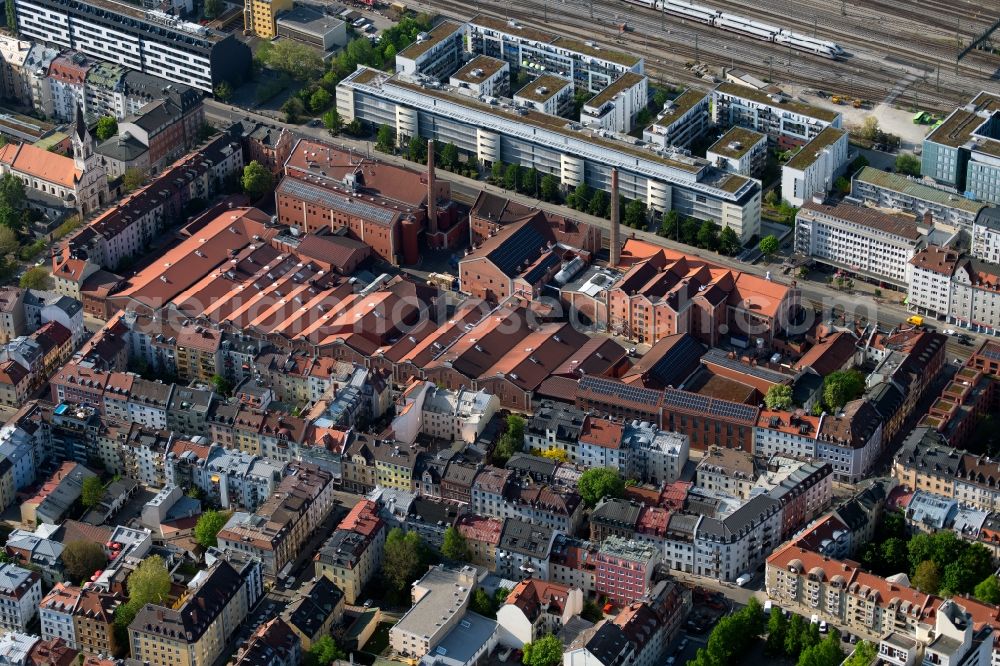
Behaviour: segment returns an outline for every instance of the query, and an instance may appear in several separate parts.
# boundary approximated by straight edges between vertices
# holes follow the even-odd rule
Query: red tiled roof
[[[585,419],[579,439],[580,443],[595,445],[604,448],[617,449],[621,447],[624,430],[621,424],[608,419],[599,418],[588,415]]]

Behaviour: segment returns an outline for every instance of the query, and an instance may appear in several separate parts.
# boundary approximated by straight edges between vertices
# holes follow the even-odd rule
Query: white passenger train
[[[840,46],[833,42],[818,39],[721,11],[681,0],[624,0],[630,3],[658,10],[758,39],[771,42],[830,59],[839,59],[844,57],[844,51]]]

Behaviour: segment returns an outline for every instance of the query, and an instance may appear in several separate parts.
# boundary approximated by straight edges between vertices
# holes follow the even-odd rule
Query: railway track
[[[945,112],[966,101],[985,86],[954,74],[940,73],[941,92],[932,97],[925,81],[905,67],[876,59],[852,59],[846,62],[826,60],[689,21],[615,0],[612,4],[591,5],[589,0],[549,0],[540,6],[537,0],[512,0],[500,11],[478,3],[475,9],[503,19],[515,19],[525,24],[583,40],[597,40],[614,49],[632,52],[645,58],[651,79],[706,88],[712,85],[691,72],[685,64],[696,60],[712,66],[738,66],[764,78],[772,71],[775,79],[836,92],[854,98],[880,100],[888,96],[902,105],[920,100],[921,107]],[[455,18],[466,19],[474,12],[470,5],[452,0],[423,0],[422,4]],[[620,36],[614,26],[626,20],[633,31]],[[592,7],[593,19],[588,15]]]
[[[974,84],[975,79],[983,79],[981,68],[990,65],[990,56],[983,54],[972,54],[972,63],[964,63],[943,68],[942,63],[953,62],[957,51],[953,33],[950,38],[943,33],[939,38],[927,39],[918,25],[914,24],[911,37],[894,36],[868,27],[882,23],[877,14],[857,19],[841,17],[838,9],[830,8],[821,16],[803,14],[803,10],[796,10],[783,0],[724,0],[734,8],[729,11],[774,24],[775,16],[782,15],[781,25],[805,34],[812,34],[814,26],[823,25],[823,33],[817,36],[832,39],[845,46],[860,45],[863,52],[874,54],[885,49],[886,45],[892,46],[893,54],[905,54],[905,58],[896,57],[897,65],[912,60],[910,68],[900,68],[886,87],[878,87],[883,91],[892,89],[909,74],[914,74],[907,69],[922,69],[925,75],[935,74],[935,89],[942,87],[960,92],[952,101],[957,104],[968,100],[970,96],[984,87],[988,83]],[[632,10],[632,15],[658,16],[660,12],[642,7],[624,4],[624,0],[617,0]],[[866,67],[870,69],[881,59],[865,58]],[[1000,66],[1000,58],[992,57],[992,67]],[[850,60],[851,64],[861,63],[861,58]]]

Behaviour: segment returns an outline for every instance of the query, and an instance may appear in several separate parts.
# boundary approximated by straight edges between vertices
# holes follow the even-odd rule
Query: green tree
[[[395,133],[393,129],[386,124],[381,124],[377,132],[375,148],[382,152],[391,152],[394,150],[396,143]]]
[[[526,643],[523,648],[523,654],[522,663],[526,666],[556,666],[563,661],[562,655],[563,651],[562,645],[559,639],[552,635],[548,634],[532,642]]]
[[[952,595],[959,594],[969,594],[973,592],[977,584],[982,581],[994,571],[992,564],[992,558],[987,548],[979,543],[971,543],[966,545],[962,552],[945,567],[942,579],[942,588]]]
[[[330,635],[324,635],[313,643],[303,656],[303,662],[304,666],[327,666],[337,660],[347,659],[346,653],[338,646]]]
[[[318,51],[303,44],[290,40],[283,39],[272,43],[267,43],[266,47],[258,50],[257,57],[260,62],[268,68],[282,72],[299,81],[315,80],[321,76],[324,70],[323,60]],[[345,51],[351,48],[355,42],[351,42]],[[367,39],[361,41],[368,43]]]
[[[100,503],[104,494],[104,486],[99,477],[93,476],[84,479],[81,490],[81,504],[87,509],[92,509]]]
[[[778,384],[770,387],[765,396],[765,404],[769,410],[778,411],[788,410],[792,404],[792,390],[790,386]]]
[[[560,186],[559,179],[555,176],[551,174],[546,174],[542,179],[540,185],[540,195],[543,200],[550,202],[558,203],[560,199]]]
[[[13,36],[17,37],[19,33],[17,25],[15,4],[13,0],[5,2],[6,22],[7,27]]]
[[[624,481],[615,469],[600,467],[586,469],[578,480],[578,491],[587,505],[593,507],[605,497],[619,498],[624,496],[625,485]]]
[[[215,86],[213,93],[216,100],[223,102],[227,102],[231,100],[233,94],[233,90],[229,83],[225,81],[222,81]],[[219,1],[217,0],[206,0],[209,1]]]
[[[580,616],[584,619],[595,624],[605,618],[602,610],[599,605],[592,600],[586,599]]]
[[[1000,604],[1000,581],[995,574],[991,574],[975,586],[973,596],[980,601],[986,603],[994,605]]]
[[[788,631],[788,620],[781,609],[776,606],[772,609],[768,619],[767,630],[768,635],[765,647],[765,653],[772,655],[778,655],[784,652],[784,647],[786,638]]]
[[[697,234],[697,243],[698,247],[714,251],[717,249],[719,241],[719,227],[709,220],[702,221]]]
[[[574,189],[570,196],[570,205],[574,208],[582,211],[587,210],[593,194],[592,188],[584,182],[580,182]]]
[[[32,267],[25,272],[20,279],[19,286],[24,289],[47,290],[52,286],[52,280],[49,271],[44,267]]]
[[[94,572],[104,568],[108,560],[101,544],[91,541],[78,540],[67,543],[63,550],[61,557],[64,568],[69,580],[81,584],[87,581]]]
[[[196,524],[194,530],[194,537],[196,542],[204,548],[216,547],[218,545],[217,536],[228,520],[228,515],[214,510],[203,511]]]
[[[833,630],[826,637],[802,651],[797,662],[797,666],[839,666],[844,659],[844,653],[840,646],[840,640],[839,633]],[[818,627],[816,630],[818,635]]]
[[[772,188],[763,196],[764,203],[772,207],[777,205],[780,202],[778,190],[776,188]]]
[[[919,176],[921,165],[920,159],[910,153],[900,153],[895,160],[895,167],[897,172],[913,176]]]
[[[223,376],[215,373],[211,378],[211,383],[215,392],[220,395],[226,397],[231,395],[233,388],[231,383]]]
[[[911,579],[913,586],[927,594],[937,594],[940,588],[941,580],[940,570],[937,564],[931,560],[926,560],[917,566]]]
[[[504,175],[503,184],[505,188],[512,191],[516,191],[516,189],[520,180],[520,166],[516,164],[511,164],[506,167]]]
[[[332,101],[332,95],[323,88],[321,87],[315,90],[310,97],[309,102],[310,109],[315,113],[319,113],[328,107]]]
[[[700,228],[700,221],[693,217],[685,217],[681,222],[680,236],[679,241],[689,245],[695,245],[697,242],[697,235]]]
[[[470,601],[471,609],[475,612],[488,618],[495,619],[498,606],[495,603],[494,599],[489,596],[482,587],[476,589]]]
[[[421,163],[426,161],[427,155],[427,142],[421,136],[414,136],[409,140],[408,151],[409,159],[412,161]]]
[[[609,213],[609,207],[610,203],[607,194],[602,190],[595,190],[591,196],[587,210],[588,213],[597,217],[608,217]]]
[[[449,169],[455,168],[459,163],[459,153],[457,148],[453,142],[448,142],[440,152],[440,162],[442,167]]]
[[[845,177],[841,176],[835,180],[833,190],[842,195],[845,195],[849,193],[851,188],[851,184],[849,180]]]
[[[95,132],[97,140],[104,141],[116,135],[118,130],[118,124],[116,118],[112,116],[103,116],[98,119]]]
[[[870,666],[877,656],[878,652],[876,646],[868,641],[862,640],[855,647],[854,651],[848,659],[844,662],[843,666]]]
[[[398,527],[392,529],[387,536],[384,548],[383,563],[383,572],[387,580],[397,592],[407,589],[413,581],[417,579],[426,565],[426,550],[420,535],[416,532],[404,532]]]
[[[24,219],[22,214],[26,201],[26,196],[23,181],[17,176],[11,173],[7,173],[0,177],[0,225],[19,231],[23,227]]]
[[[500,466],[504,465],[511,456],[523,449],[525,420],[517,414],[511,414],[506,417],[505,430],[494,450],[493,457],[494,463]]]
[[[536,195],[539,178],[539,172],[533,168],[526,168],[521,171],[518,188],[521,193],[534,196]]]
[[[20,245],[17,233],[12,229],[8,227],[0,226],[0,258],[17,253],[20,249]]]
[[[497,160],[492,163],[491,170],[490,179],[492,183],[499,186],[499,185],[503,184],[506,171],[506,167],[503,162]]]
[[[653,95],[653,102],[657,109],[662,109],[668,100],[668,92],[661,88],[657,88]]]
[[[679,236],[680,214],[675,210],[671,210],[663,215],[659,229],[657,233],[661,236],[674,239],[679,241]]]
[[[136,612],[148,603],[161,604],[165,602],[169,596],[171,585],[171,577],[161,556],[153,555],[142,560],[136,569],[129,576],[127,580],[129,603],[135,605]]]
[[[789,623],[784,643],[785,653],[788,657],[797,659],[798,656],[802,649],[803,635],[807,630],[804,619],[799,614],[793,614]]]
[[[204,9],[204,16],[208,19],[213,19],[218,17],[224,12],[224,4],[223,0],[205,0]]]
[[[865,386],[865,379],[862,373],[854,369],[836,371],[826,376],[823,383],[823,395],[824,403],[829,410],[833,411],[843,407],[849,402],[857,398],[863,393]]]
[[[860,134],[862,138],[873,142],[878,140],[881,134],[881,131],[878,120],[873,116],[867,116],[864,121]]]
[[[298,123],[300,118],[305,112],[305,106],[301,99],[297,97],[289,97],[280,109],[285,113],[285,123],[294,124]]]
[[[128,167],[123,174],[123,186],[126,191],[130,192],[139,188],[145,185],[147,180],[147,174],[139,168],[133,167]]]
[[[445,531],[441,552],[446,558],[457,561],[467,561],[469,557],[468,545],[464,536],[460,534],[454,526],[449,526]]]
[[[908,571],[908,551],[906,542],[902,539],[895,537],[887,538],[879,547],[881,566],[885,576]]]
[[[343,122],[336,108],[332,108],[322,115],[322,120],[325,127],[332,134],[337,134],[343,129]]]
[[[766,259],[775,254],[779,248],[779,240],[773,235],[767,235],[762,238],[759,243],[759,249]]]
[[[241,181],[244,192],[249,196],[252,201],[257,201],[273,189],[273,177],[270,171],[256,160],[254,160],[244,167],[243,173]]]
[[[624,208],[623,221],[626,226],[637,229],[646,228],[647,224],[647,209],[645,203],[638,199],[632,199]]]

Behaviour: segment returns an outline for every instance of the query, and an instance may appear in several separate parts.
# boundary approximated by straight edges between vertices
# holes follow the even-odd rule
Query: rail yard
[[[827,91],[850,98],[901,104],[919,104],[938,111],[947,110],[994,82],[1000,86],[1000,55],[976,50],[956,64],[958,50],[1000,18],[1000,3],[950,3],[933,0],[919,4],[901,3],[804,2],[792,6],[781,0],[732,0],[701,6],[840,46],[844,56],[837,59],[797,51],[789,44],[738,34],[715,25],[624,0],[602,3],[585,0],[544,1],[512,0],[501,6],[480,2],[473,6],[452,0],[433,0],[417,4],[455,18],[466,18],[474,11],[517,21],[643,55],[652,77],[661,81],[706,86],[705,80],[689,68],[695,61],[716,68],[737,66],[762,78]]]

